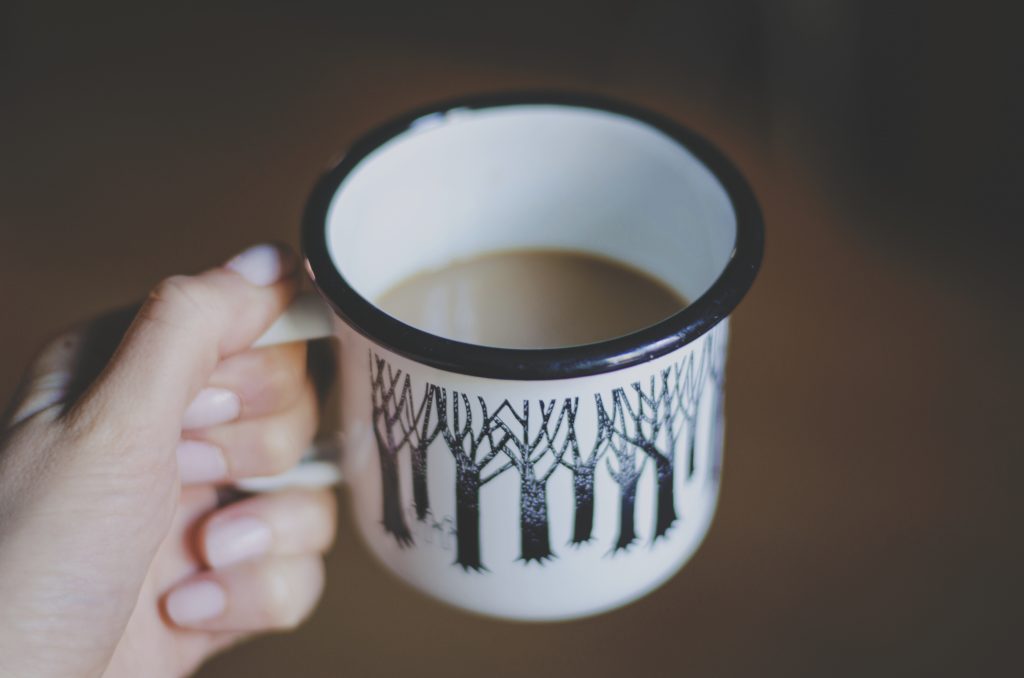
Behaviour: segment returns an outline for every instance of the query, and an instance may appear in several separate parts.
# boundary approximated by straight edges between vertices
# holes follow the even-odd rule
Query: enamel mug
[[[316,185],[304,216],[301,248],[318,297],[301,299],[260,341],[265,344],[330,334],[337,338],[341,473],[360,534],[382,565],[418,590],[467,611],[516,620],[562,620],[603,612],[632,601],[668,580],[695,553],[712,520],[719,489],[723,442],[724,377],[729,314],[752,285],[763,253],[763,225],[755,197],[738,171],[708,142],[670,119],[621,103],[582,95],[493,95],[460,100],[407,114],[365,135]],[[648,272],[692,303],[655,325],[601,343],[542,350],[512,349],[463,343],[421,331],[378,309],[373,300],[406,277],[461,259],[501,250],[539,248],[594,253]]]

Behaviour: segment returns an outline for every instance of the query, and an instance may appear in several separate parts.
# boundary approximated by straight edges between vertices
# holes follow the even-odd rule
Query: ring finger
[[[174,588],[164,599],[164,611],[171,622],[180,627],[210,631],[247,632],[292,629],[311,613],[324,587],[324,566],[320,555],[270,557],[245,563],[223,570],[214,570],[195,575]]]
[[[251,497],[228,505],[216,511],[202,522],[197,531],[200,559],[210,568],[222,568],[247,560],[266,555],[278,556],[326,552],[335,537],[337,508],[334,492],[327,490],[285,490]]]

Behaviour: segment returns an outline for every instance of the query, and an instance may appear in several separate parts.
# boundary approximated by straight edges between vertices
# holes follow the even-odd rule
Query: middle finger
[[[297,555],[325,552],[333,542],[336,530],[337,505],[333,491],[327,489],[307,490],[291,489],[250,497],[221,508],[203,519],[197,530],[198,555],[210,568],[222,568],[244,560],[266,555]]]
[[[225,359],[218,364],[211,375],[207,386],[196,397],[185,413],[183,426],[186,430],[200,428],[230,420],[258,418],[284,411],[301,396],[307,377],[306,363],[307,353],[307,342],[293,342],[276,346],[248,350]]]
[[[202,460],[206,472],[199,476],[191,476],[182,468],[182,482],[220,482],[281,473],[295,465],[310,446],[318,426],[318,403],[312,383],[307,380],[297,401],[285,411],[261,418],[241,420],[204,429],[188,431],[179,449],[179,463],[191,463],[189,457]]]

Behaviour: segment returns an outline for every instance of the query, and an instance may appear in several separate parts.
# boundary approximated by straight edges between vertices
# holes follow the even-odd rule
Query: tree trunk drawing
[[[657,484],[656,524],[654,535],[654,539],[665,535],[678,518],[675,507],[675,497],[674,493],[675,481],[674,465],[671,460],[663,456],[655,457]]]
[[[695,431],[692,431],[687,435],[688,441],[687,445],[688,449],[687,480],[692,478],[696,469],[696,438]]]
[[[386,453],[378,454],[380,461],[382,484],[382,497],[383,503],[382,512],[384,529],[393,535],[402,547],[413,543],[412,535],[404,519],[400,498],[400,490],[397,461],[395,455]],[[377,442],[379,446],[383,443],[378,436]]]
[[[414,408],[410,397],[407,407],[408,428],[410,437],[410,460],[413,495],[413,504],[418,522],[425,522],[430,511],[430,507],[427,483],[427,458],[429,448],[439,434],[442,422],[435,416],[431,427],[435,387],[428,383],[424,388],[423,396],[418,407]]]
[[[635,530],[635,508],[636,492],[639,476],[639,474],[627,479],[620,487],[619,533],[613,551],[626,550],[638,539]]]
[[[477,468],[467,469],[459,467],[457,471],[456,488],[456,510],[457,552],[456,563],[468,570],[480,571],[485,569],[481,560],[479,534],[479,508],[480,474]]]
[[[715,381],[713,391],[713,406],[712,423],[714,436],[711,441],[711,451],[709,460],[711,477],[716,481],[720,478],[724,443],[725,424],[724,411],[724,390],[721,382]]]
[[[574,499],[575,507],[573,534],[569,544],[576,546],[587,543],[593,538],[594,506],[595,497],[594,493],[595,471],[600,460],[607,451],[611,427],[602,409],[598,411],[598,424],[594,442],[588,457],[581,455],[579,442],[575,430],[575,417],[579,401],[573,400],[573,411],[566,421],[567,429],[567,437],[572,453],[570,462],[563,459],[562,464],[573,472]]]
[[[582,467],[574,470],[574,495],[575,503],[574,530],[571,544],[581,544],[589,542],[592,538],[594,514],[594,467]]]
[[[521,478],[521,490],[520,501],[521,559],[526,562],[533,561],[541,562],[554,556],[550,548],[546,491],[546,485],[535,477],[531,467]]]
[[[414,447],[411,454],[413,499],[416,516],[419,521],[424,521],[429,513],[430,509],[427,487],[427,458],[426,449],[422,447]]]

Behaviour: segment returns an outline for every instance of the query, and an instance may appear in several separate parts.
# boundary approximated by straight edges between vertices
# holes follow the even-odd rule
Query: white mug
[[[489,96],[459,100],[408,114],[364,136],[315,187],[304,218],[302,245],[307,269],[330,314],[318,300],[302,299],[258,342],[264,344],[332,334],[338,339],[342,476],[350,491],[355,520],[368,547],[385,567],[422,592],[467,611],[516,620],[561,620],[599,613],[635,600],[668,579],[691,557],[708,529],[717,501],[723,438],[724,369],[729,315],[753,282],[763,251],[763,226],[755,197],[737,170],[708,142],[668,119],[624,104],[591,97],[547,94]],[[692,302],[677,314],[626,336],[583,346],[528,351],[467,344],[419,331],[378,309],[372,301],[398,282],[419,272],[482,253],[527,247],[596,253],[650,273]]]

